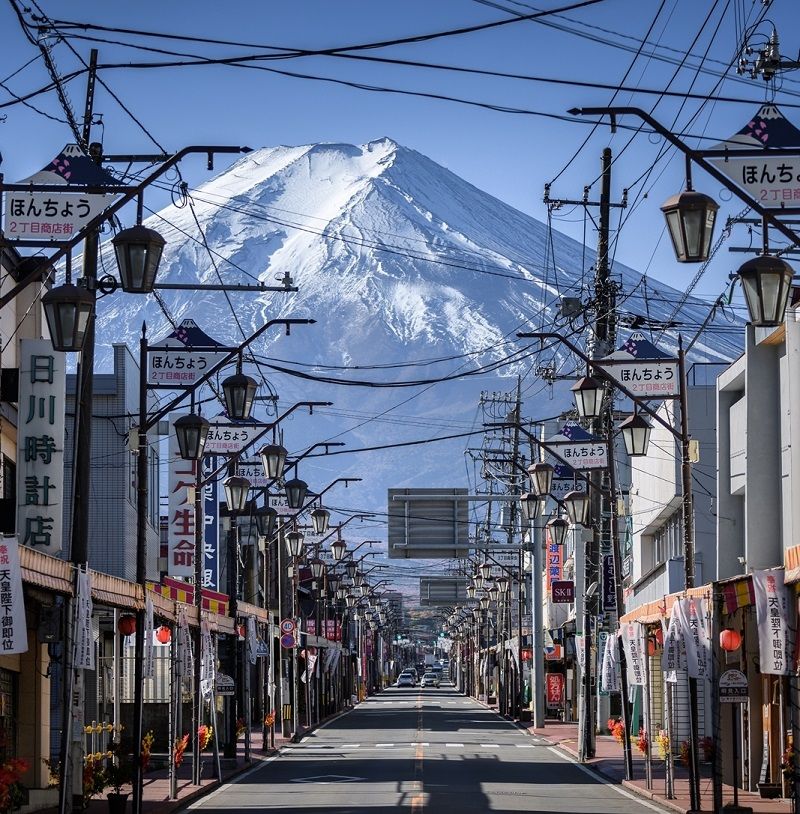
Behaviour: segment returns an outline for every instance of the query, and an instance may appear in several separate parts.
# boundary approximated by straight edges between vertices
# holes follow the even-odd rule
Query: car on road
[[[410,687],[412,688],[416,686],[416,682],[414,677],[408,673],[401,673],[397,680],[396,685],[398,687]]]
[[[440,678],[436,673],[431,671],[424,674],[421,681],[421,687],[434,687],[438,688],[440,685]]]

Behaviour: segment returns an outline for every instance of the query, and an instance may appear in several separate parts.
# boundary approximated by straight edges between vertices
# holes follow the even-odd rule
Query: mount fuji
[[[585,306],[592,297],[593,251],[480,190],[423,155],[385,138],[364,145],[330,144],[265,148],[252,152],[185,197],[177,187],[171,204],[145,221],[167,239],[158,281],[188,285],[261,283],[275,287],[288,275],[298,292],[160,291],[158,299],[117,295],[100,299],[98,311],[98,367],[111,366],[110,343],[123,341],[135,348],[143,319],[153,343],[188,317],[220,343],[238,344],[268,319],[292,317],[316,318],[316,325],[296,327],[288,337],[279,330],[269,331],[251,349],[259,368],[279,397],[280,409],[299,400],[331,401],[333,406],[282,423],[285,444],[294,454],[323,439],[346,441],[341,454],[308,458],[299,465],[300,475],[316,490],[339,476],[361,476],[364,480],[346,493],[338,489],[325,496],[328,506],[385,512],[386,487],[465,486],[464,450],[471,438],[434,442],[429,439],[479,430],[478,400],[482,391],[510,391],[521,376],[525,415],[536,419],[556,415],[568,405],[563,392],[535,374],[544,367],[558,375],[575,373],[574,363],[561,348],[534,346],[515,339],[517,330],[559,330],[583,345],[587,318],[579,305],[574,317],[561,317],[560,297],[578,298]],[[709,303],[691,298],[675,312],[681,293],[615,263],[621,320],[642,330],[666,328],[656,341],[663,350],[674,349],[679,329],[691,335],[708,314]],[[740,333],[727,330],[701,336],[692,353],[697,361],[727,361],[740,354]],[[110,242],[101,246],[101,261],[112,267]],[[413,440],[428,443],[392,447]]]

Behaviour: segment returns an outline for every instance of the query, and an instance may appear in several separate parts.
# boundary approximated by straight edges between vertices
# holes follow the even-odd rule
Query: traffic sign
[[[235,694],[235,684],[233,678],[223,673],[217,673],[215,680],[215,691],[218,696],[231,696]]]
[[[294,620],[286,618],[282,620],[280,624],[280,629],[281,633],[286,634],[293,634],[296,628]]]
[[[289,649],[295,647],[296,643],[295,637],[291,633],[287,633],[282,635],[280,639],[280,643],[283,648]]]
[[[729,669],[720,676],[719,683],[719,699],[721,703],[746,703],[748,700],[748,683],[747,678],[741,671],[734,669]]]

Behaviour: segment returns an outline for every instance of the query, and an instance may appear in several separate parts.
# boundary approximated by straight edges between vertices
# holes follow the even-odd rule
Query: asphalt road
[[[190,807],[206,813],[238,811],[277,811],[310,814],[385,814],[402,810],[416,814],[475,814],[482,812],[545,812],[615,814],[649,814],[664,810],[613,785],[602,783],[546,742],[530,736],[444,683],[440,689],[392,688],[369,700],[290,747],[265,765],[260,766]]]

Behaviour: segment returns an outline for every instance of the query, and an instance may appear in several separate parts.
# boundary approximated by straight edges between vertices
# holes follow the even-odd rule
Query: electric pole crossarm
[[[631,115],[638,117],[683,154],[689,162],[693,162],[704,170],[727,189],[754,210],[770,225],[796,245],[800,245],[800,235],[778,219],[772,211],[764,207],[755,199],[735,184],[715,167],[707,161],[704,152],[693,150],[663,125],[642,109],[634,107],[588,107],[569,109],[568,114],[577,116],[606,115],[610,116],[613,129],[616,116]]]

